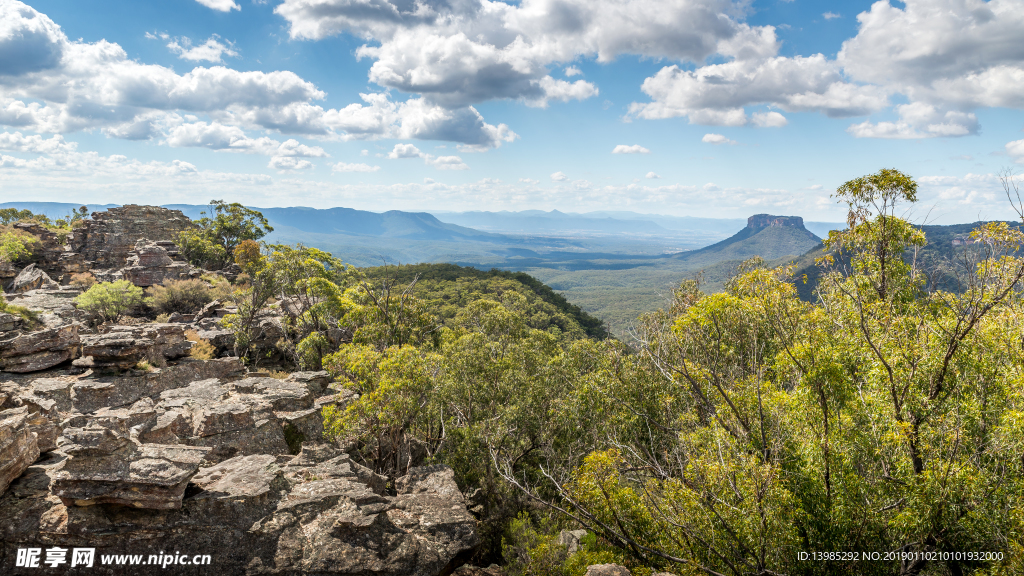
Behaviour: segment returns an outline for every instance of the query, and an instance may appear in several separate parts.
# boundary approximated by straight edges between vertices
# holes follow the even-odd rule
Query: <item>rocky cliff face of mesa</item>
[[[798,216],[780,216],[765,214],[759,214],[748,217],[747,229],[758,230],[765,228],[775,226],[782,227],[794,227],[803,229],[804,225],[803,218]]]

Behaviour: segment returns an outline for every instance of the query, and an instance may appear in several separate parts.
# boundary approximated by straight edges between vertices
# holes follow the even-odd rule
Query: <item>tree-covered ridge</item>
[[[562,332],[573,336],[600,339],[607,338],[609,334],[601,320],[590,315],[538,280],[523,272],[512,272],[494,269],[487,271],[450,264],[415,264],[361,269],[368,279],[379,280],[387,278],[400,285],[409,285],[416,281],[412,289],[413,293],[444,319],[451,319],[471,302],[484,298],[500,299],[505,292],[514,291],[525,296],[528,308],[524,311],[529,327],[545,330],[556,327]]]

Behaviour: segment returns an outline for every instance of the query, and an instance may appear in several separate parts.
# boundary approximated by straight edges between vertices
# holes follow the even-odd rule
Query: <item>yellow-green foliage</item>
[[[34,247],[38,245],[39,241],[34,236],[21,232],[5,231],[0,234],[0,261],[9,262],[18,262],[28,258],[31,254]]]
[[[113,282],[106,282],[95,284],[73,300],[79,308],[99,315],[105,322],[115,322],[123,315],[129,311],[142,305],[143,301],[143,290],[126,280],[120,280]]]

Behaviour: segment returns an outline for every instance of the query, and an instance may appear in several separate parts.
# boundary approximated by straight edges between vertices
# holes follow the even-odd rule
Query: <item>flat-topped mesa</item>
[[[780,226],[804,228],[803,218],[798,216],[780,216],[765,214],[757,214],[748,218],[747,228],[757,230],[774,226]]]
[[[74,230],[71,240],[71,251],[81,254],[84,261],[91,262],[93,268],[120,268],[124,266],[129,253],[135,250],[136,244],[140,239],[145,238],[155,241],[173,241],[180,232],[195,226],[181,211],[154,206],[143,206],[130,204],[100,212],[93,212],[91,220],[84,221],[83,225]]]

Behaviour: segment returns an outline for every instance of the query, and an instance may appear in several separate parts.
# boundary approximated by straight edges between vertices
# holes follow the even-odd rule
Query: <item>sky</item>
[[[812,220],[841,220],[845,210],[830,196],[844,181],[885,168],[898,168],[919,181],[919,202],[907,210],[916,222],[951,223],[1012,217],[999,174],[1024,168],[1024,2],[1017,0],[818,1],[814,0],[172,0],[160,1],[0,0],[0,201],[170,204],[224,199],[254,206],[298,206],[437,211],[555,209],[571,212],[618,210],[681,216],[743,217],[756,213],[799,215]]]

